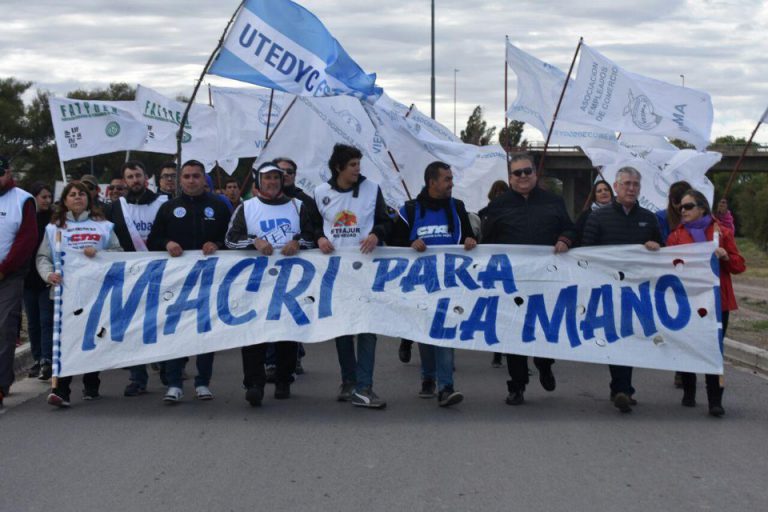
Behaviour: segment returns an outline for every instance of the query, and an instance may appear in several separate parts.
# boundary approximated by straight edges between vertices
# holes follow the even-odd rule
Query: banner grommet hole
[[[358,261],[354,261],[356,262],[353,262],[352,267],[353,269],[358,270],[363,266],[362,262]]]
[[[174,297],[174,293],[171,291],[167,291],[163,293],[163,300],[165,301],[169,301]]]
[[[698,315],[703,318],[704,317],[708,314],[708,312],[706,308],[699,308],[697,311]]]
[[[454,312],[458,314],[463,314],[464,312],[464,311],[463,307],[459,306],[455,306],[453,309]]]
[[[76,310],[72,313],[76,316],[78,316],[84,312],[83,308],[80,308]]]
[[[270,270],[269,268],[268,274],[272,276],[277,276],[279,272],[277,268],[271,268]]]
[[[622,271],[616,271],[613,276],[616,280],[622,281],[624,280],[626,276],[624,272]]]
[[[515,304],[518,306],[522,306],[524,304],[525,300],[521,297],[518,296],[513,299]]]
[[[587,268],[589,264],[590,263],[586,260],[578,260],[577,265],[582,268]]]

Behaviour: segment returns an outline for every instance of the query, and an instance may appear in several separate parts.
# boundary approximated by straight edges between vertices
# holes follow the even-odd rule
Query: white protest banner
[[[295,257],[261,256],[255,252],[221,251],[208,258],[188,250],[182,257],[170,258],[164,253],[100,253],[91,259],[75,253],[64,264],[61,376],[124,367],[258,343],[289,339],[312,343],[361,332],[371,332],[440,346],[703,373],[721,373],[718,267],[711,264],[715,243],[686,244],[651,253],[641,246],[608,246],[576,249],[556,256],[551,247],[486,245],[469,252],[455,246],[430,247],[425,254],[410,249],[381,247],[366,256],[351,248],[324,255],[317,250],[302,252]]]
[[[166,97],[150,88],[138,85],[136,95],[136,114],[147,124],[147,137],[140,149],[144,151],[171,154],[175,154],[177,150],[177,134],[186,104]],[[217,117],[216,111],[210,106],[196,103],[190,109],[182,138],[182,161],[194,159],[204,163],[207,172],[211,171],[218,159],[220,166],[230,174],[235,171],[237,160],[225,155],[220,155],[218,150]]]
[[[506,117],[513,120],[526,122],[540,131],[544,137],[548,135],[559,97],[562,91],[566,76],[564,72],[552,65],[538,59],[507,42],[507,63],[513,70],[517,78],[517,94],[515,100],[508,109]],[[598,129],[592,126],[578,124],[564,121],[559,117],[554,126],[550,142],[553,144],[614,149],[616,145],[616,137],[613,131]]]
[[[690,88],[677,86],[629,72],[583,43],[576,79],[568,87],[558,118],[564,121],[591,125],[602,129],[624,133],[644,133],[662,135],[688,141],[701,151],[709,144],[713,117],[713,109],[710,94]]]
[[[61,161],[121,151],[139,149],[147,134],[147,127],[133,115],[133,102],[67,99],[50,97],[49,102],[57,149]]]
[[[217,115],[217,120],[219,147],[218,154],[233,158],[252,157],[257,157],[266,143],[266,130],[269,123],[270,130],[274,130],[285,109],[293,97],[283,92],[276,91],[271,95],[270,90],[211,87],[213,105]],[[270,95],[271,99],[271,115],[270,112]]]
[[[281,157],[292,158],[298,165],[296,185],[311,195],[316,186],[329,180],[332,176],[328,164],[334,144],[341,143],[357,147],[363,154],[361,165],[362,174],[379,185],[386,201],[391,207],[399,207],[407,198],[403,187],[386,153],[386,147],[357,99],[345,96],[323,98],[299,97],[272,137],[269,144],[259,157],[255,165]]]

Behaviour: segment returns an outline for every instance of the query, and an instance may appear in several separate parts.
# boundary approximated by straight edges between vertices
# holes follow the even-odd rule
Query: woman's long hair
[[[492,185],[488,193],[488,197],[489,201],[491,201],[509,190],[509,186],[508,183],[502,180],[496,180]]]
[[[94,205],[88,188],[82,183],[78,181],[74,181],[67,184],[64,188],[50,222],[59,227],[66,227],[66,214],[69,211],[65,204],[65,199],[72,189],[76,189],[85,193],[87,198],[87,204],[86,208],[90,213],[90,218],[96,220],[104,220],[104,214],[98,206]]]
[[[667,217],[667,221],[670,231],[674,230],[679,224],[681,220],[681,217],[679,209],[679,204],[682,198],[693,187],[686,181],[679,181],[670,185],[668,196]]]
[[[680,199],[686,196],[691,196],[696,204],[697,207],[704,209],[704,213],[703,216],[710,215],[712,214],[711,208],[708,200],[706,196],[701,192],[695,189],[690,189],[683,193]]]
[[[612,187],[605,179],[600,179],[593,184],[585,205],[583,211],[589,211],[596,200],[596,190],[599,185],[602,184],[606,185],[608,187],[612,201],[615,197],[614,192]]]

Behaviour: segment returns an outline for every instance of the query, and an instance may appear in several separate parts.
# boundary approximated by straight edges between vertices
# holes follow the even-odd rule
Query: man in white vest
[[[147,188],[147,176],[144,165],[137,161],[126,161],[121,168],[121,175],[128,189],[127,195],[112,203],[107,211],[107,219],[114,223],[114,230],[124,251],[129,252],[136,252],[147,251],[147,240],[156,216],[160,206],[168,200],[168,196],[161,194],[156,194]],[[148,373],[145,365],[130,367],[130,381],[124,391],[124,396],[131,397],[146,393],[148,378]]]
[[[329,161],[329,167],[332,174],[331,179],[315,188],[314,197],[318,214],[302,216],[302,239],[314,242],[324,254],[330,254],[338,247],[355,247],[365,254],[372,252],[381,243],[388,239],[392,229],[392,221],[387,212],[386,204],[379,186],[361,175],[360,164],[362,154],[356,147],[336,143]],[[373,408],[383,408],[387,404],[372,391],[375,356],[376,335],[372,333],[358,333],[356,355],[353,335],[336,338],[337,353],[341,369],[342,382],[338,396],[338,401],[351,401],[354,406]]]
[[[17,332],[21,314],[21,302],[23,294],[24,278],[35,253],[38,235],[37,231],[36,208],[33,196],[16,187],[11,172],[10,162],[6,157],[0,156],[0,409],[14,379],[14,362]]]

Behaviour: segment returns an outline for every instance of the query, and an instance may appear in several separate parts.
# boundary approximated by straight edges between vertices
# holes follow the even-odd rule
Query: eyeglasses
[[[126,188],[126,186],[122,185],[109,185],[107,188],[110,190],[118,190],[118,191],[127,189]]]
[[[289,175],[295,175],[296,173],[296,171],[291,169],[288,169],[284,171],[284,172]]]
[[[688,211],[700,206],[695,203],[685,203],[680,205],[681,210],[682,210]]]
[[[530,176],[534,171],[535,170],[531,167],[526,167],[526,168],[514,170],[515,171],[510,171],[510,175],[513,175],[519,178],[523,175]]]
[[[176,179],[176,174],[163,174],[159,177],[162,179],[166,179],[169,180]]]

